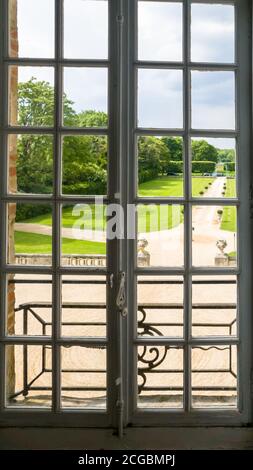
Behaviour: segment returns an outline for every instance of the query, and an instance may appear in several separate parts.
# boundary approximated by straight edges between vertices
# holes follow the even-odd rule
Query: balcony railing
[[[169,345],[157,346],[153,345],[141,345],[141,351],[138,355],[138,391],[140,396],[145,392],[153,392],[157,394],[161,392],[178,392],[183,393],[183,387],[176,385],[147,385],[147,376],[151,374],[183,374],[182,366],[170,368],[161,368],[170,350],[175,349],[182,349],[181,345]],[[152,322],[148,321],[147,312],[166,310],[183,311],[183,305],[179,303],[139,303],[138,308],[138,336],[143,337],[151,337],[163,336],[162,329],[176,327],[183,328],[183,322],[169,321],[160,321]],[[45,373],[52,372],[52,368],[47,363],[47,350],[50,346],[42,345],[41,370],[32,379],[28,381],[28,353],[27,346],[23,345],[23,386],[10,397],[12,400],[21,395],[27,397],[31,391],[51,391],[53,387],[39,386],[35,383]],[[52,304],[48,302],[28,302],[18,306],[15,310],[15,315],[22,315],[22,323],[23,335],[28,335],[28,323],[30,315],[37,322],[40,327],[39,335],[46,336],[50,334],[49,330],[52,326],[52,321],[46,321],[41,312],[52,308]],[[192,308],[199,311],[204,310],[212,311],[223,310],[229,310],[235,314],[232,320],[219,322],[205,321],[192,323],[193,328],[217,329],[222,329],[222,336],[233,336],[233,328],[236,323],[236,303],[194,303]],[[236,379],[236,372],[233,368],[232,344],[224,345],[196,346],[198,350],[228,351],[227,367],[212,367],[201,369],[193,369],[191,373],[206,374],[223,374],[227,373]],[[213,392],[218,397],[220,392],[228,392],[227,400],[231,395],[235,396],[236,386],[206,383],[205,385],[192,387],[192,391],[198,393],[201,401],[201,392]],[[88,303],[74,302],[70,303],[64,302],[61,309],[76,310],[82,310],[83,314],[87,310],[106,310],[105,302]],[[78,327],[103,327],[106,331],[106,321],[88,321],[84,319],[80,321],[62,321],[62,327],[74,327],[78,333]],[[106,391],[106,387],[73,386],[62,386],[63,391]],[[106,370],[66,368],[61,372],[81,374],[90,373],[102,373],[106,374]],[[155,284],[171,283],[182,284],[182,280],[168,281],[155,280],[150,281],[140,281],[140,284],[147,284],[151,282]],[[206,284],[217,283],[217,281],[195,280],[196,284]],[[230,284],[236,281],[219,280],[219,283]],[[93,283],[101,284],[101,281],[93,280]],[[101,349],[101,346],[92,346],[92,348]],[[14,284],[23,280],[13,280]],[[43,283],[51,283],[44,279]],[[84,283],[91,283],[91,281],[84,281]]]

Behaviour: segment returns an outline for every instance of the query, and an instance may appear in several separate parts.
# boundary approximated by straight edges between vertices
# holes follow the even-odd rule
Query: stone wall
[[[10,47],[10,54],[13,58],[18,56],[18,45],[17,22],[17,0],[9,0],[10,15],[9,34],[10,39],[9,43]],[[16,168],[17,152],[17,136],[14,135],[9,137],[9,179],[8,183],[9,191],[15,193],[17,186]],[[9,88],[10,92],[9,103],[9,111],[14,125],[17,120],[17,96],[18,68],[12,66],[9,77]],[[16,210],[16,204],[10,204],[8,212],[8,258],[10,262],[15,262],[14,239],[14,229]],[[6,360],[8,373],[7,380],[7,396],[11,395],[14,391],[15,385],[15,364],[14,347],[10,345],[7,350],[7,356]],[[7,330],[9,334],[14,334],[15,320],[14,310],[15,302],[15,285],[9,283],[7,292],[8,300],[7,325]]]

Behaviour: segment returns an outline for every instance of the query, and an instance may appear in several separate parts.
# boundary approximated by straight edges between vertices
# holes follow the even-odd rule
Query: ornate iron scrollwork
[[[141,393],[145,386],[147,380],[146,373],[158,367],[165,359],[170,346],[154,346],[142,345],[142,352],[138,354],[138,362],[142,363],[144,366],[138,369],[138,375],[141,379],[141,383],[138,384],[139,393]],[[147,314],[143,308],[139,307],[138,312],[142,313],[142,318],[138,322],[138,336],[163,336],[163,334],[156,328],[149,323],[145,323]]]

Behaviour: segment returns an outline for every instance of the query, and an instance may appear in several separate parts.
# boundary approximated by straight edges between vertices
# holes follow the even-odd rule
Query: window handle
[[[126,276],[125,272],[121,272],[120,274],[119,287],[116,302],[116,304],[122,316],[126,316],[127,315],[126,300]]]

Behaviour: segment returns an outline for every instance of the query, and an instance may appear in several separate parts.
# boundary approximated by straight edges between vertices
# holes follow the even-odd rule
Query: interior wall
[[[8,146],[9,153],[8,176],[8,183],[9,191],[15,193],[17,188],[16,166],[17,154],[17,138],[16,134],[9,137]],[[10,53],[12,57],[18,57],[18,42],[17,19],[17,0],[10,0],[9,3],[10,12],[9,16],[10,20],[9,29],[9,41]],[[17,121],[17,99],[18,67],[12,67],[9,76],[9,88],[10,92],[9,99],[9,112],[13,116],[14,122]],[[15,254],[14,245],[14,228],[16,212],[16,204],[10,204],[8,208],[8,260],[13,263]],[[14,347],[9,346],[6,353],[7,369],[8,373],[7,380],[7,395],[14,393],[15,383],[15,366]],[[8,334],[13,334],[14,330],[15,316],[14,312],[15,300],[15,288],[14,284],[8,284],[7,297],[8,306],[7,317],[7,328]],[[10,275],[9,280],[12,279]]]
[[[28,428],[0,429],[0,449],[13,450],[35,450],[62,450],[66,449],[75,450],[100,450],[107,449],[112,450],[117,449],[122,450],[159,450],[164,449],[168,450],[215,449],[242,449],[253,450],[253,428],[225,428],[214,428],[132,428],[126,429],[123,440],[121,440],[113,434],[113,430],[93,429],[74,429]]]

